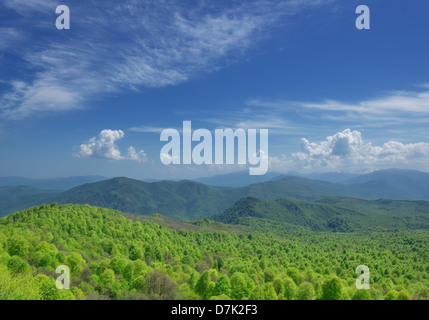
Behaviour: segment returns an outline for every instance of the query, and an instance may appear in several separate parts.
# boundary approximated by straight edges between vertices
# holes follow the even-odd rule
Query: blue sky
[[[429,171],[429,80],[428,3],[401,0],[383,1],[298,0],[280,1],[99,1],[3,0],[0,7],[0,176],[57,177],[80,175],[128,176],[135,178],[191,178],[243,170],[239,165],[164,166],[160,161],[160,150],[165,143],[160,141],[160,131],[169,127],[180,129],[183,121],[191,120],[194,129],[238,128],[269,129],[270,170],[313,172],[342,171],[362,172],[391,167],[409,168]],[[357,30],[355,8],[364,3],[371,9],[371,30]],[[70,7],[71,30],[57,30],[55,9],[60,3]]]

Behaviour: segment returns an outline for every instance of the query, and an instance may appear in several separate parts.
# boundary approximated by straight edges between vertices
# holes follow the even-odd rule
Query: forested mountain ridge
[[[0,187],[0,217],[4,216],[11,213],[27,208],[34,206],[53,202],[55,197],[59,194],[57,192],[41,190],[37,188],[28,186],[6,186],[4,187]]]
[[[257,232],[243,232],[236,229],[195,227],[172,229],[157,221],[157,216],[150,218],[136,215],[132,216],[111,210],[83,205],[63,205],[51,204],[32,208],[0,219],[0,299],[239,299],[329,299],[429,299],[429,271],[427,267],[429,236],[427,232],[407,232],[337,233],[313,232],[296,236],[292,234],[283,237]],[[355,286],[356,277],[355,268],[363,263],[371,269],[371,290],[357,290]],[[55,288],[56,269],[57,265],[67,265],[71,271],[71,290],[59,290]]]
[[[285,229],[283,233],[291,232],[291,225],[315,231],[349,232],[371,230],[385,231],[404,230],[429,230],[429,202],[423,201],[402,201],[383,199],[370,201],[350,198],[336,197],[328,197],[316,202],[308,202],[285,198],[279,198],[275,200],[264,200],[248,197],[238,201],[223,213],[213,217],[214,220],[226,223],[243,225],[252,227],[262,231],[269,232],[280,231],[282,225]],[[262,230],[261,225],[266,225]]]
[[[286,176],[269,181],[261,182],[238,188],[209,186],[201,183],[187,180],[181,181],[159,181],[150,183],[122,177],[81,185],[63,192],[50,192],[33,189],[33,192],[23,192],[22,187],[0,187],[0,217],[32,206],[50,202],[64,203],[87,204],[119,210],[124,212],[151,215],[157,213],[179,220],[192,220],[199,216],[206,217],[221,214],[241,198],[252,197],[260,199],[271,200],[284,197],[307,201],[317,201],[327,197],[338,196],[374,200],[382,198],[405,199],[419,199],[418,195],[413,197],[407,192],[399,190],[396,185],[392,187],[388,186],[384,187],[388,182],[369,180],[361,183],[348,185],[293,176]],[[429,192],[429,190],[422,189],[421,193]],[[405,189],[412,189],[408,185],[404,185]]]
[[[314,231],[334,231],[349,232],[354,229],[349,224],[349,219],[356,215],[363,215],[359,212],[330,205],[310,203],[286,198],[279,198],[275,200],[261,200],[249,197],[240,200],[233,206],[221,214],[213,217],[214,220],[229,224],[242,224],[244,218],[254,218],[257,225],[257,219],[263,219],[271,221],[274,223],[285,223],[291,226],[297,226],[307,228]],[[270,232],[267,228],[266,232]],[[354,227],[361,227],[357,225]]]
[[[234,195],[227,192],[222,188],[210,187],[200,183],[185,180],[177,182],[171,181],[162,181],[150,183],[140,181],[122,177],[112,179],[95,183],[87,184],[69,190],[57,196],[56,199],[59,203],[66,203],[87,204],[114,209],[129,213],[136,213],[145,215],[149,215],[157,213],[179,220],[193,219],[199,216],[210,216],[222,211],[233,203]]]

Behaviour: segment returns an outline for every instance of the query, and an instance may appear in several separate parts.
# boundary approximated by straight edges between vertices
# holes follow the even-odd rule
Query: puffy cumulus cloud
[[[379,167],[392,167],[406,164],[410,165],[416,162],[426,162],[429,158],[429,143],[414,143],[406,144],[396,141],[389,141],[380,146],[373,146],[371,142],[365,142],[362,138],[361,132],[348,129],[330,136],[323,141],[318,143],[309,141],[302,137],[301,142],[302,152],[292,154],[292,158],[289,164],[299,169],[319,171],[345,169],[352,170],[360,170],[373,169]]]
[[[136,151],[134,147],[130,146],[129,148],[128,146],[128,159],[131,160],[138,162],[142,162],[147,160],[146,155],[144,152],[144,150],[137,152]]]
[[[78,153],[74,154],[75,157],[86,158],[95,158],[115,160],[132,160],[138,162],[143,162],[147,160],[146,155],[143,150],[137,152],[135,148],[131,146],[128,149],[128,156],[122,156],[120,151],[114,142],[123,138],[126,134],[121,130],[114,130],[106,129],[99,132],[98,138],[94,137],[89,140],[88,143],[80,145],[80,149]]]
[[[160,159],[162,163],[167,165],[172,163],[175,164],[179,164],[180,162],[180,157],[179,157],[175,155],[171,155],[170,153],[162,152],[160,154]]]

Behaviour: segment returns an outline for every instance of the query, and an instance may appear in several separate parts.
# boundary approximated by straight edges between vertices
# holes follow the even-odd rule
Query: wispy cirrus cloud
[[[20,67],[28,71],[25,77],[17,74],[2,74],[0,80],[9,86],[0,92],[0,117],[8,119],[22,119],[32,114],[80,108],[87,105],[88,101],[117,92],[175,85],[194,78],[202,73],[215,71],[242,58],[249,48],[266,36],[265,31],[281,18],[295,13],[307,6],[321,5],[322,2],[292,0],[281,2],[266,0],[244,2],[232,0],[226,7],[220,2],[209,2],[145,1],[125,0],[120,2],[112,1],[78,1],[71,4],[71,30],[55,30],[53,18],[56,5],[51,1],[14,1],[8,0],[0,4],[26,17],[37,11],[37,19],[19,19],[19,23],[7,27],[15,32],[26,30],[26,40],[6,49],[20,61]],[[27,30],[34,30],[38,36],[37,41],[32,40],[32,32]]]
[[[16,11],[22,15],[30,15],[35,12],[41,12],[50,10],[55,9],[58,4],[58,2],[54,0],[34,0],[30,1],[24,0],[4,0],[3,5],[8,8],[12,9]]]
[[[399,113],[405,112],[416,115],[429,115],[429,91],[425,90],[429,88],[429,84],[424,84],[419,86],[422,90],[417,91],[403,90],[392,91],[380,96],[376,98],[360,101],[356,103],[349,103],[331,99],[327,99],[321,102],[308,102],[298,101],[251,99],[245,102],[247,106],[258,107],[274,110],[282,110],[294,108],[301,108],[325,111],[352,112],[361,114],[382,115],[393,115]]]
[[[0,42],[0,50],[5,50],[10,47],[11,47],[16,43],[23,40],[24,39],[24,35],[20,31],[15,28],[9,27],[0,27],[0,35],[1,33]]]
[[[134,127],[129,128],[129,131],[141,133],[160,133],[167,128],[158,127],[148,126],[142,125],[144,126]]]
[[[429,115],[429,91],[423,91],[419,92],[411,91],[395,91],[379,98],[369,100],[365,100],[354,104],[341,102],[333,100],[327,100],[321,103],[302,103],[302,107],[307,108],[323,110],[352,112],[377,115],[384,114],[395,114],[404,112],[409,114],[422,115]],[[428,87],[425,84],[423,88]]]
[[[321,102],[311,102],[263,99],[251,99],[245,102],[246,106],[253,108],[259,108],[261,113],[276,115],[280,119],[286,115],[292,113],[297,117],[305,118],[311,120],[317,121],[324,120],[343,123],[352,123],[356,127],[372,127],[391,126],[399,124],[423,124],[429,122],[429,92],[427,83],[416,87],[415,91],[407,90],[393,91],[380,95],[376,98],[350,103],[331,99],[327,99]]]
[[[303,134],[308,131],[309,127],[308,125],[302,123],[298,123],[289,117],[289,111],[279,108],[280,109],[268,107],[263,109],[258,105],[245,102],[244,107],[236,108],[232,110],[225,110],[221,109],[207,112],[207,117],[201,120],[215,125],[219,128],[230,128],[234,129],[238,128],[249,129],[269,129],[270,135],[292,135]]]

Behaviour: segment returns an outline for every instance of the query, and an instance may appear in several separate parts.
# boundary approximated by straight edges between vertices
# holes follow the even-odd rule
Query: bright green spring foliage
[[[181,224],[179,230],[165,226],[158,217],[145,217],[124,215],[117,211],[83,205],[62,205],[52,204],[34,207],[0,219],[0,299],[250,299],[429,299],[429,272],[428,261],[429,233],[416,231],[349,233],[312,232],[279,235],[249,231],[245,231],[217,224],[215,228]],[[360,265],[367,265],[370,270],[371,289],[360,293],[355,286],[357,275],[354,270]],[[59,265],[67,265],[71,273],[71,290],[57,290],[54,280],[59,276],[55,271]]]

